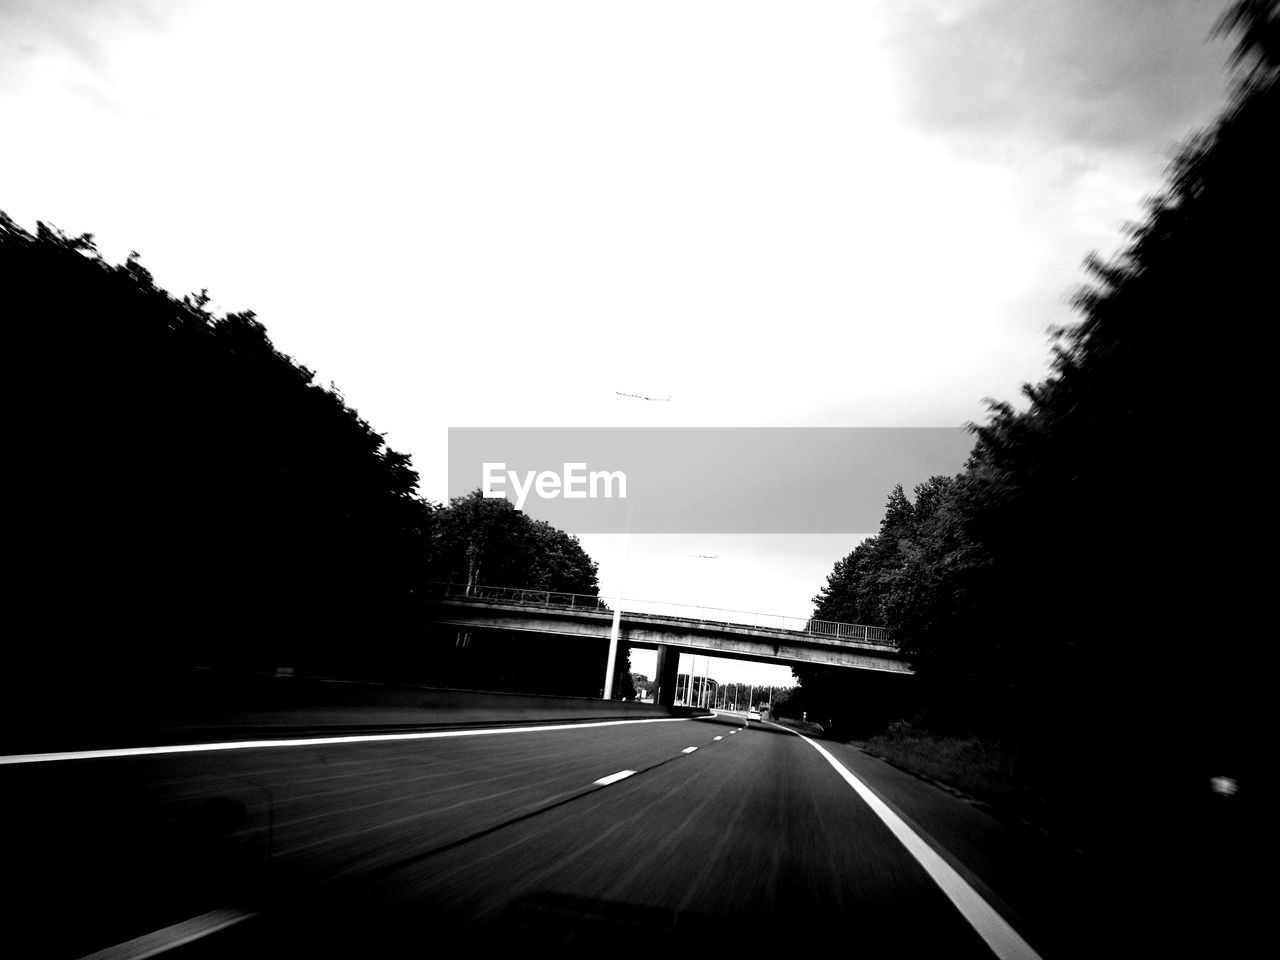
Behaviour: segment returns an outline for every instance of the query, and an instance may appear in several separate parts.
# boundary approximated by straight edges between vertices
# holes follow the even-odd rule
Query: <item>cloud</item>
[[[149,0],[0,0],[0,89],[21,85],[31,65],[41,58],[57,54],[67,55],[80,66],[101,77],[108,68],[108,49],[112,39],[120,28],[162,29],[164,16],[172,13],[176,5]]]
[[[1207,39],[1227,0],[1047,0],[912,0],[890,8],[888,40],[901,68],[909,117],[928,131],[996,145],[1012,142],[1041,147],[1076,147],[1091,151],[1164,151],[1216,114],[1226,86],[1227,45]]]

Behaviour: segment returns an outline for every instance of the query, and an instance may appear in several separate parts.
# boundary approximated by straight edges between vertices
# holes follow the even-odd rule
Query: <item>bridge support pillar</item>
[[[679,652],[676,648],[666,645],[659,645],[657,650],[656,673],[655,681],[657,688],[656,703],[665,706],[674,706],[678,678]]]

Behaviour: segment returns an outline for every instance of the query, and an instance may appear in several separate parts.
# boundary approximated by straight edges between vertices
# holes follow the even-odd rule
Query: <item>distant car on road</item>
[[[759,710],[755,708],[751,708],[748,713],[748,719],[761,720],[761,714]]]

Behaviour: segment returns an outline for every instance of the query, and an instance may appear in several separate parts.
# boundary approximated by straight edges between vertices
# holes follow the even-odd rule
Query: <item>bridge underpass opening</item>
[[[883,628],[650,602],[650,612],[633,608],[638,601],[623,600],[616,615],[603,598],[542,591],[476,586],[440,585],[442,589],[427,605],[431,623],[464,631],[486,630],[509,635],[534,634],[545,637],[591,641],[580,646],[592,661],[600,643],[605,651],[615,628],[620,640],[616,671],[625,671],[627,649],[657,650],[655,677],[658,703],[675,705],[676,679],[681,671],[681,654],[786,666],[794,665],[835,667],[845,671],[911,675],[911,665]],[[756,617],[758,622],[740,622],[732,616]],[[603,668],[600,681],[594,686],[603,693]]]
[[[799,693],[799,711],[809,712],[808,720],[846,737],[870,736],[895,721],[912,719],[920,710],[918,689],[912,674],[795,663],[806,675],[809,702],[839,702],[839,709],[806,710],[806,693]],[[728,697],[727,710],[735,701],[739,710],[769,702],[769,688],[795,687],[800,683],[791,671],[792,664],[768,658],[714,657],[697,650],[661,646],[657,650],[658,671],[653,680],[658,689],[655,702],[669,706],[719,703],[713,699],[723,693]],[[743,677],[742,664],[767,664],[789,668],[787,678],[778,683],[757,683]],[[691,685],[693,692],[692,702],[686,692]],[[711,699],[702,699],[704,689],[709,692]]]

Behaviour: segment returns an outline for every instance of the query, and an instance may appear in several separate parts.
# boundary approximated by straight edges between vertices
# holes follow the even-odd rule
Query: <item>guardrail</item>
[[[673,617],[717,624],[760,627],[807,634],[819,637],[885,646],[895,646],[887,628],[883,627],[675,603],[624,598],[615,602],[624,613]],[[613,612],[606,599],[598,596],[565,592],[493,586],[436,583],[430,585],[437,595],[452,599],[486,602],[504,602],[530,606],[591,611]]]

